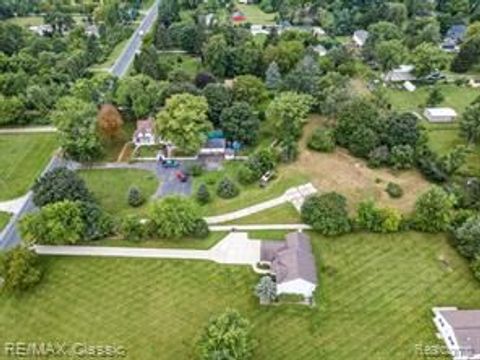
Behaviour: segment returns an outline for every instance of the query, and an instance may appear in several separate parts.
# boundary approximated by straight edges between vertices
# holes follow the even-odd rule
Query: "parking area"
[[[182,171],[182,167],[176,168],[164,168],[161,164],[157,164],[157,168],[156,171],[158,176],[162,183],[157,191],[156,196],[160,197],[173,194],[189,196],[192,192],[192,180],[190,176],[185,182],[180,181],[177,176],[177,172]]]

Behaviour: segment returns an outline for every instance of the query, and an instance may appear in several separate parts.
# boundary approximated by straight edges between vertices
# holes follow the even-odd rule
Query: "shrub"
[[[251,358],[253,347],[253,342],[251,336],[251,326],[249,321],[241,316],[239,312],[235,310],[228,309],[226,312],[214,318],[211,318],[202,333],[197,345],[199,358],[203,360],[220,359],[232,359],[245,360]]]
[[[480,216],[473,216],[468,219],[458,228],[454,232],[454,236],[457,248],[462,255],[468,258],[472,259],[476,257],[480,256]]]
[[[186,170],[188,174],[194,177],[196,177],[201,176],[203,172],[203,166],[197,163],[195,163],[188,166],[188,168]]]
[[[427,232],[436,232],[445,231],[448,227],[452,218],[452,211],[454,203],[454,197],[448,194],[442,189],[436,186],[434,186],[429,190],[418,198],[415,205],[414,219],[415,227],[419,230]]]
[[[239,168],[237,172],[237,178],[240,183],[244,185],[248,185],[253,183],[258,180],[258,177],[256,172],[246,165],[242,164]]]
[[[59,167],[49,171],[36,180],[32,188],[33,192],[33,201],[37,207],[41,207],[53,203],[66,200],[77,201],[93,201],[93,197],[87,188],[83,179],[78,174],[73,171],[63,167]]]
[[[255,288],[255,294],[260,300],[261,304],[269,303],[274,300],[275,300],[276,296],[276,284],[270,276],[265,275],[261,277],[258,283]]]
[[[127,201],[130,206],[134,207],[138,207],[142,205],[145,201],[145,199],[139,188],[135,186],[131,186],[128,191],[127,197]]]
[[[402,217],[397,210],[386,208],[378,208],[370,201],[360,203],[357,212],[357,217],[356,222],[362,229],[374,232],[383,233],[390,233],[399,231],[402,221]]]
[[[200,218],[196,220],[193,231],[192,232],[192,236],[195,238],[205,238],[209,236],[210,232],[207,222],[204,219]]]
[[[306,199],[301,209],[301,216],[303,221],[313,227],[313,229],[324,235],[331,236],[338,235],[349,232],[351,228],[346,205],[346,199],[341,195],[333,192],[320,195],[314,195]]]
[[[299,151],[298,146],[296,141],[289,140],[284,142],[283,143],[280,152],[280,159],[282,163],[289,163],[293,162],[297,159]]]
[[[246,164],[255,174],[257,180],[259,180],[263,174],[267,172],[275,169],[277,164],[277,156],[273,150],[269,148],[263,148],[258,151],[249,157]]]
[[[39,265],[38,256],[34,251],[22,246],[19,246],[8,251],[1,257],[0,270],[1,275],[4,279],[3,289],[9,292],[25,291],[35,286],[41,279],[42,272]]]
[[[390,160],[390,152],[387,146],[380,146],[371,151],[368,156],[368,165],[373,168],[381,167],[381,166],[389,164]]]
[[[226,199],[230,199],[236,197],[239,193],[239,189],[236,184],[227,177],[225,177],[218,183],[217,188],[217,195],[222,198]]]
[[[387,186],[385,191],[389,194],[390,197],[395,198],[399,198],[403,196],[403,190],[400,185],[397,184],[392,182],[388,182]]]
[[[198,189],[197,191],[196,198],[199,203],[203,205],[211,201],[211,196],[207,186],[205,185],[207,184],[201,184]]]
[[[145,223],[142,223],[142,221],[139,217],[135,216],[129,216],[122,219],[119,230],[121,235],[125,240],[137,242],[146,239],[148,236],[148,228]]]
[[[106,237],[106,236],[112,234],[114,225],[112,218],[107,214],[96,204],[89,202],[81,202],[80,205],[81,215],[84,222],[85,227],[83,235],[83,240],[94,240]]]
[[[167,196],[158,201],[153,203],[150,213],[150,217],[152,222],[152,232],[161,238],[179,238],[191,235],[195,228],[197,219],[199,218],[199,210],[192,200],[181,196]]]
[[[413,166],[414,162],[414,152],[413,148],[409,145],[397,145],[392,148],[391,153],[390,160],[393,167],[398,170],[405,169],[409,169]]]
[[[334,132],[329,129],[317,128],[311,136],[308,141],[307,145],[310,149],[323,152],[332,152],[335,147],[335,143]]]

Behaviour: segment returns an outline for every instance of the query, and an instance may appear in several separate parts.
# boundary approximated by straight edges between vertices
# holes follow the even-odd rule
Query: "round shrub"
[[[368,166],[375,168],[380,167],[389,163],[390,154],[389,150],[387,146],[381,146],[376,148],[369,153],[368,160]]]
[[[146,225],[139,217],[135,216],[128,216],[121,221],[119,230],[121,235],[125,240],[137,242],[146,239],[148,236],[148,230]]]
[[[3,287],[6,291],[13,292],[28,290],[38,284],[41,279],[42,271],[38,262],[38,256],[34,251],[22,246],[20,246],[7,251],[0,259],[0,274],[4,279]]]
[[[195,238],[207,238],[210,232],[208,225],[204,219],[200,218],[196,220],[196,221],[191,235]]]
[[[235,197],[238,196],[239,192],[240,192],[238,186],[232,181],[227,177],[225,177],[218,183],[217,190],[217,195],[222,198],[226,199],[230,199]]]
[[[329,129],[317,128],[311,136],[308,141],[307,145],[310,149],[323,152],[331,152],[334,150],[335,146],[334,132]]]
[[[341,195],[334,192],[318,195],[313,195],[306,199],[301,209],[301,216],[303,221],[313,227],[313,229],[324,235],[333,236],[349,232],[351,229],[351,225],[348,216],[346,198]]]
[[[403,196],[403,190],[399,185],[395,183],[389,182],[387,185],[386,190],[385,190],[389,195],[390,197],[395,198],[399,198]]]
[[[211,201],[211,196],[209,191],[206,185],[205,184],[201,184],[198,189],[197,191],[196,198],[199,203],[203,205]]]
[[[195,164],[190,165],[186,170],[188,174],[194,177],[196,177],[201,176],[203,172],[203,168],[200,164],[196,163],[193,163]]]
[[[254,183],[258,178],[257,173],[249,167],[244,164],[242,164],[239,168],[237,172],[237,178],[240,183],[244,185],[248,185]]]
[[[142,205],[145,201],[145,199],[139,188],[135,186],[131,186],[128,191],[127,197],[127,201],[130,206],[134,207],[138,207]]]
[[[409,169],[413,166],[414,162],[414,152],[413,148],[409,145],[399,145],[393,147],[391,153],[390,160],[394,168],[398,170],[405,169]]]

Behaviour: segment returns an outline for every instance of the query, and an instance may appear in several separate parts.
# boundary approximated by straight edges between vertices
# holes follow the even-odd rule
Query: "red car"
[[[181,182],[186,182],[188,179],[188,175],[182,171],[178,171],[176,174],[177,179]]]

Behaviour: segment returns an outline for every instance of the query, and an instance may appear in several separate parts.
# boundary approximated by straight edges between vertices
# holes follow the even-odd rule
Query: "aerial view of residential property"
[[[251,360],[480,360],[480,0],[56,0],[0,0],[0,359]]]

